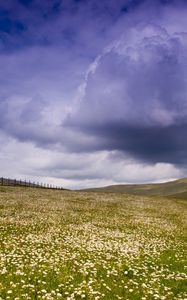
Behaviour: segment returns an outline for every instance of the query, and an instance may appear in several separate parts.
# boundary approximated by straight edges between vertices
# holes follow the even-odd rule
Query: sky
[[[74,189],[103,186],[113,184],[155,182],[162,182],[187,176],[187,17],[187,1],[182,0],[32,0],[0,0],[0,176],[38,181]]]

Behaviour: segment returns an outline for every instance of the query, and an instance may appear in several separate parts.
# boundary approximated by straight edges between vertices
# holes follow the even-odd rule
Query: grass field
[[[171,299],[187,299],[186,271],[185,252],[185,223],[187,215],[187,201],[183,199],[151,197],[109,193],[57,191],[27,188],[0,187],[0,299],[12,299],[16,300],[25,299],[115,299],[137,300],[156,299],[160,300]]]

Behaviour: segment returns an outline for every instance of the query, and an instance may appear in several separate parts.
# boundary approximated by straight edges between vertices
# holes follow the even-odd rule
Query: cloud
[[[187,121],[187,73],[186,69],[187,61],[187,34],[181,30],[176,32],[169,31],[166,27],[158,25],[154,19],[152,22],[139,24],[132,28],[113,44],[100,56],[94,71],[91,71],[87,77],[83,95],[78,108],[72,114],[68,116],[64,124],[67,128],[71,128],[76,131],[80,131],[89,136],[98,137],[101,143],[96,145],[96,149],[109,150],[118,150],[123,151],[136,159],[151,163],[164,162],[178,164],[187,164],[187,144],[186,139]],[[82,147],[87,149],[87,144]]]
[[[1,92],[0,95],[0,128],[9,135],[21,141],[30,141],[45,146],[48,144],[56,144],[62,135],[62,130],[60,126],[62,120],[71,108],[72,101],[76,96],[76,89],[83,79],[83,75],[88,63],[86,59],[83,60],[62,48],[48,47],[35,47],[13,53],[3,54],[0,57],[1,68],[0,81]],[[73,64],[71,63],[74,56]]]
[[[32,143],[23,143],[11,138],[7,139],[7,137],[0,132],[0,141],[1,145],[0,154],[1,176],[26,180],[24,179],[31,180],[35,182],[40,182],[53,184],[69,188],[75,188],[101,186],[118,183],[149,182],[157,182],[174,179],[183,175],[184,173],[170,164],[160,164],[150,165],[138,163],[118,152],[114,151],[113,152],[103,151],[88,154],[82,153],[70,153],[59,151],[56,149],[51,150],[49,149],[42,149],[33,145]]]
[[[66,0],[62,1],[8,0],[0,3],[0,24],[1,28],[0,39],[0,116],[1,164],[6,176],[10,176],[13,168],[15,176],[49,180],[71,187],[101,185],[116,183],[166,180],[186,174],[187,152],[186,132],[187,128],[187,83],[187,55],[186,6],[185,1],[148,1],[126,0],[82,1]]]

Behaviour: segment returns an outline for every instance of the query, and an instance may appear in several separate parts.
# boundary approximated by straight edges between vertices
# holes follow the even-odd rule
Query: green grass
[[[187,298],[185,247],[187,202],[182,199],[159,197],[151,197],[109,193],[57,191],[52,190],[0,187],[0,299],[20,300],[25,299],[89,299],[94,300],[101,299],[108,300],[112,299],[141,300],[156,299],[160,300],[183,299]]]

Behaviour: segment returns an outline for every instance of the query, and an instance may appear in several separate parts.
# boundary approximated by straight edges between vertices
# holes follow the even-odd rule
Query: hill
[[[169,182],[153,184],[130,184],[114,185],[98,188],[94,188],[83,190],[86,191],[109,192],[120,193],[131,194],[135,195],[158,196],[170,196],[178,198],[187,199],[187,178],[182,178],[184,179],[181,179]]]

